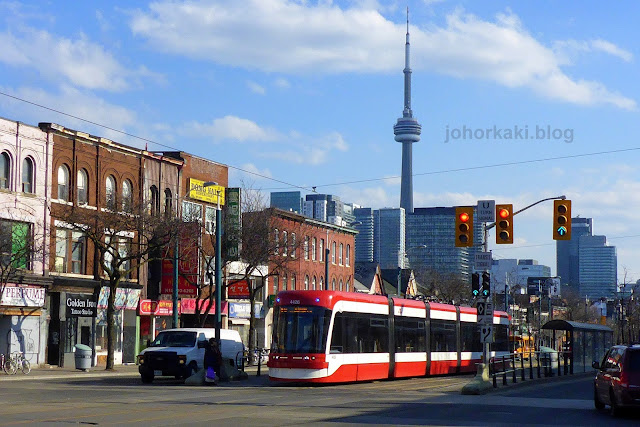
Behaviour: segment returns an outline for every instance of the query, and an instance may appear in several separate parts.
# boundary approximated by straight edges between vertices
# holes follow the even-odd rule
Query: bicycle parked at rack
[[[3,371],[8,375],[15,374],[17,370],[17,366],[13,358],[11,357],[6,357],[5,354],[0,354],[0,363]]]
[[[14,374],[19,368],[23,374],[29,374],[31,370],[30,363],[25,357],[24,353],[19,353],[17,352],[12,355],[11,359],[15,365],[15,369]]]

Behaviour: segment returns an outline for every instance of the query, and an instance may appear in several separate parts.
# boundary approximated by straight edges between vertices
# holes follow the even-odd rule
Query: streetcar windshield
[[[274,316],[274,334],[272,344],[272,351],[279,353],[324,353],[326,348],[327,334],[331,316],[331,311],[323,307],[307,306],[280,306],[276,308]]]

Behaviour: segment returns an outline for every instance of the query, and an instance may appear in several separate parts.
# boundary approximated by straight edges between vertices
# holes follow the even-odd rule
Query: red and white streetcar
[[[481,362],[482,352],[476,309],[432,302],[340,291],[285,291],[278,294],[275,302],[272,346],[268,363],[270,379],[280,381],[333,383],[476,372],[476,363]],[[507,313],[495,311],[493,321],[495,341],[491,346],[490,356],[500,356],[508,353],[508,337],[509,317]]]

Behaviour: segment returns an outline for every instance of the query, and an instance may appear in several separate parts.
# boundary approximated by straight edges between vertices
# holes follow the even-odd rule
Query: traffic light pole
[[[519,210],[514,212],[512,216],[514,216],[540,203],[551,200],[566,200],[566,195],[560,195],[562,196],[551,197],[539,200]],[[484,240],[483,244],[485,252],[487,251],[487,237],[488,239],[487,231],[496,226],[496,221],[490,224],[485,226],[485,231]]]

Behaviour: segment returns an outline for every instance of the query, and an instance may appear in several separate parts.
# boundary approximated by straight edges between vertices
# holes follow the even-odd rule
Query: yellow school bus
[[[534,338],[530,336],[510,336],[510,340],[515,353],[518,354],[522,354],[525,359],[528,359],[535,350]]]

